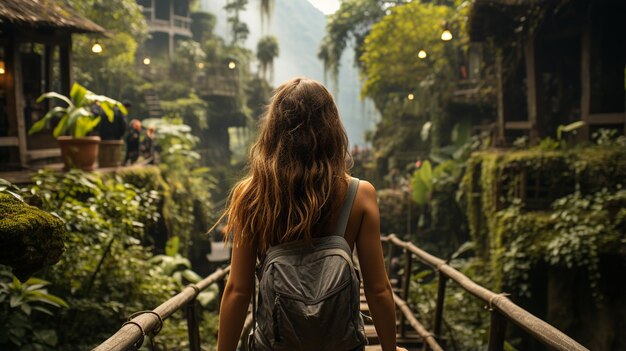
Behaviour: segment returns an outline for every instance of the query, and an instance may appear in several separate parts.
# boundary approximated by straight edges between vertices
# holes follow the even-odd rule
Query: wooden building
[[[534,144],[539,138],[554,137],[559,126],[581,121],[586,123],[579,131],[579,139],[587,140],[594,131],[600,128],[614,129],[624,134],[626,126],[624,76],[626,61],[626,33],[623,28],[626,17],[626,2],[619,0],[476,0],[470,12],[469,30],[472,43],[480,43],[485,46],[485,61],[493,63],[490,69],[495,82],[496,128],[496,142],[501,145],[508,144],[520,136],[527,136]]]
[[[171,59],[174,55],[177,40],[190,40],[192,36],[191,27],[191,20],[189,8],[190,7],[189,0],[137,0],[137,3],[142,6],[142,11],[150,30],[151,36],[144,45],[144,50],[146,55],[165,55]]]
[[[34,102],[43,92],[55,91],[68,95],[71,82],[71,69],[72,33],[105,33],[103,28],[84,18],[65,6],[60,1],[46,0],[1,0],[0,5],[0,171],[16,170],[28,168],[39,161],[60,156],[60,151],[51,133],[41,132],[27,137],[27,130],[45,114],[49,106],[44,103],[38,104]]]

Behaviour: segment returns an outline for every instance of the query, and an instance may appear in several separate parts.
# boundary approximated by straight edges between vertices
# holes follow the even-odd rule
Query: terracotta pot
[[[124,141],[122,140],[101,140],[99,147],[98,160],[98,168],[114,167],[118,167],[121,165],[123,153]]]
[[[86,171],[91,171],[95,169],[95,166],[98,156],[100,137],[94,136],[79,138],[75,138],[66,136],[62,136],[57,138],[61,151],[61,155],[64,162],[64,169],[68,170],[71,168],[79,168]]]

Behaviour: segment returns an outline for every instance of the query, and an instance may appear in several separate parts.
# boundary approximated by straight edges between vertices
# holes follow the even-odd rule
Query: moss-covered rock
[[[8,194],[0,193],[0,263],[11,266],[15,275],[21,280],[25,280],[32,274],[43,267],[55,264],[60,258],[64,250],[64,243],[65,227],[62,220],[46,212],[25,203]]]

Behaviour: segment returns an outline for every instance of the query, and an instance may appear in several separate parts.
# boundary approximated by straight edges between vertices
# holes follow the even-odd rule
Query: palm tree
[[[256,55],[259,63],[259,72],[263,78],[267,79],[269,74],[269,82],[273,81],[274,67],[273,68],[274,60],[279,54],[279,46],[276,37],[272,36],[263,36],[259,41],[257,45],[257,51]]]

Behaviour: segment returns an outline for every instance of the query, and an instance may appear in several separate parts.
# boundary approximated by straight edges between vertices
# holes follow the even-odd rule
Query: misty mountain
[[[326,17],[323,13],[314,7],[306,0],[275,0],[275,6],[271,20],[262,27],[258,0],[250,0],[247,10],[240,15],[241,20],[247,23],[250,33],[245,46],[255,51],[259,38],[268,34],[276,36],[280,47],[280,54],[274,64],[274,86],[295,76],[304,76],[324,82],[323,64],[317,57],[317,50],[325,33]],[[334,92],[340,114],[346,128],[351,145],[358,144],[362,147],[365,143],[364,138],[365,131],[373,128],[378,116],[370,101],[361,101],[359,97],[360,87],[358,71],[354,65],[353,51],[349,49],[343,55],[338,85],[338,92]],[[201,10],[215,14],[217,18],[216,32],[228,41],[230,37],[226,19],[227,15],[223,8],[227,0],[201,0]],[[330,82],[326,82],[329,89],[332,89]]]

